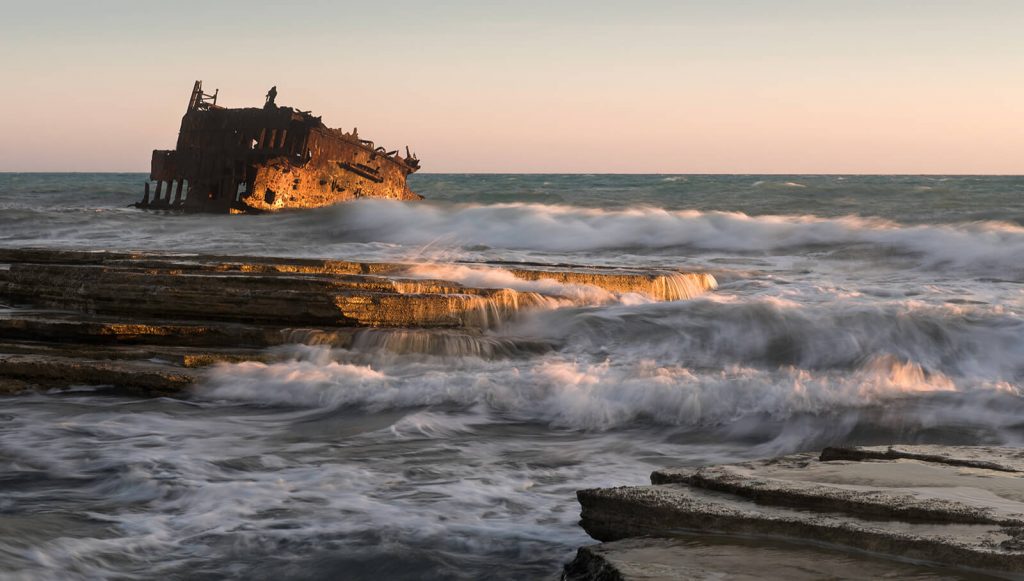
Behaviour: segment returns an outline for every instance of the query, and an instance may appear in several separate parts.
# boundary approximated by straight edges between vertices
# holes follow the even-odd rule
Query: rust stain
[[[154,150],[150,175],[142,201],[135,204],[139,208],[221,213],[257,213],[293,208],[312,208],[365,197],[404,200],[423,199],[408,188],[406,177],[419,169],[419,159],[406,148],[404,156],[359,137],[357,128],[349,132],[327,127],[317,115],[276,104],[277,87],[270,88],[263,108],[224,108],[216,104],[218,91],[211,95],[203,92],[201,81],[196,81],[174,150]]]

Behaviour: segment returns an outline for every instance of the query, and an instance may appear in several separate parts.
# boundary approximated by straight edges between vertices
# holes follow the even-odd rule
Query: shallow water
[[[138,197],[143,176],[132,174],[0,174],[0,245],[422,261],[424,278],[440,273],[476,284],[503,286],[510,277],[451,265],[452,260],[595,264],[711,272],[719,289],[687,300],[660,303],[583,286],[480,337],[363,334],[350,351],[301,345],[283,347],[284,363],[222,365],[187,399],[134,400],[90,390],[4,399],[0,418],[0,572],[26,578],[166,577],[213,578],[552,578],[588,537],[577,527],[576,488],[645,483],[652,468],[768,456],[835,444],[938,443],[1022,445],[1024,433],[1024,178],[828,176],[414,176],[413,187],[431,201],[414,205],[368,200],[330,208],[265,216],[182,216],[140,212],[124,207]]]

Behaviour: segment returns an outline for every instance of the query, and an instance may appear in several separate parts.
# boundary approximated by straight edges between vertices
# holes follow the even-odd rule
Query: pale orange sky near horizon
[[[255,2],[41,2],[0,7],[0,72],[5,80],[0,97],[0,171],[147,171],[151,150],[172,147],[193,80],[221,90],[220,105],[260,106],[270,84],[279,87],[278,103],[320,113],[328,125],[349,128],[392,149],[408,144],[420,154],[425,172],[856,173],[1024,174],[1024,36],[1024,1],[759,0],[598,2],[391,2],[379,4],[318,1],[278,4]]]

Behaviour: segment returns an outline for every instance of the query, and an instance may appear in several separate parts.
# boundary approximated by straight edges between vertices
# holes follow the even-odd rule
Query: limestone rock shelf
[[[880,579],[930,581],[994,580],[1000,578],[977,572],[953,571],[939,566],[878,558],[870,555],[810,544],[703,534],[699,535],[681,535],[671,538],[633,538],[580,548],[577,556],[566,569],[563,579],[567,581],[624,581],[737,580],[754,581],[771,580],[802,581],[841,580],[876,581]]]
[[[572,266],[504,265],[494,279],[498,264],[434,265],[311,259],[0,248],[0,392],[15,391],[26,386],[52,386],[86,384],[104,384],[161,394],[179,389],[202,375],[181,364],[265,358],[264,348],[289,343],[309,343],[410,352],[449,352],[486,356],[511,356],[557,348],[543,343],[490,336],[487,331],[530,309],[588,306],[580,287],[613,294],[638,293],[655,300],[680,300],[699,295],[716,287],[714,277],[704,273],[652,272]],[[158,357],[144,364],[130,353],[177,350],[171,358]],[[484,283],[464,284],[444,277],[465,272]],[[485,283],[492,279],[512,284]]]
[[[566,579],[639,579],[691,577],[695,568],[706,567],[717,575],[752,578],[764,572],[754,550],[748,551],[749,559],[733,558],[710,562],[692,539],[725,534],[731,547],[749,541],[771,554],[817,549],[844,552],[844,558],[867,557],[909,560],[935,568],[927,578],[995,575],[1000,578],[1024,578],[1024,449],[983,447],[895,446],[845,449],[830,448],[819,454],[802,454],[730,465],[655,471],[651,477],[652,485],[583,490],[576,493],[582,508],[582,525],[592,537],[607,544],[583,548],[567,568]],[[859,567],[855,573],[838,578],[866,578]],[[810,568],[821,567],[820,559],[807,558]],[[766,557],[765,567],[778,565],[778,559]],[[624,540],[637,537],[660,538],[656,541]],[[822,571],[818,577],[833,576]]]
[[[450,281],[408,276],[413,264],[367,263],[326,260],[204,256],[176,257],[139,254],[32,250],[0,250],[0,300],[39,307],[167,320],[226,321],[257,324],[386,327],[480,328],[489,326],[525,308],[547,305],[552,300],[571,300],[571,296],[497,288],[477,288]],[[534,269],[508,269],[514,277],[527,281],[547,278],[565,284],[586,285],[614,292],[639,292],[658,300],[679,300],[715,288],[714,278],[707,274],[654,273],[574,268],[560,270]]]

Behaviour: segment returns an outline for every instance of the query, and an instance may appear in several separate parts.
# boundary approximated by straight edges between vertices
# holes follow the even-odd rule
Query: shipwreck
[[[357,128],[349,132],[327,127],[317,115],[276,104],[277,87],[270,88],[263,107],[227,108],[216,105],[219,90],[211,94],[204,93],[201,81],[196,81],[180,129],[175,150],[153,150],[151,169],[142,200],[134,205],[138,208],[220,213],[255,213],[294,208],[313,208],[365,197],[404,200],[423,199],[408,188],[407,177],[419,169],[419,159],[406,148],[404,156],[359,137]]]

